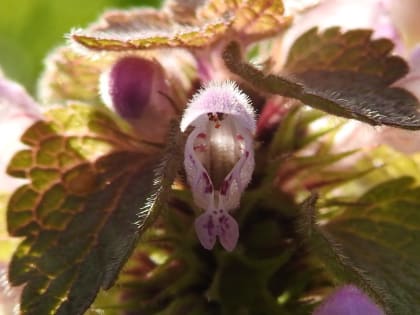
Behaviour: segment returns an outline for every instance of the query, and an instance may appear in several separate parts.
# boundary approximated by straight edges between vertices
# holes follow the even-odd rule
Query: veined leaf
[[[73,315],[82,314],[93,301],[101,287],[106,289],[112,286],[120,270],[132,251],[140,235],[162,205],[162,196],[169,189],[178,168],[179,158],[173,157],[162,160],[163,153],[130,136],[106,113],[92,106],[74,105],[48,111],[46,121],[37,122],[26,131],[21,140],[31,148],[17,153],[9,165],[8,172],[12,175],[29,179],[29,183],[16,190],[9,201],[7,218],[9,234],[24,237],[10,264],[9,277],[12,284],[17,285],[26,283],[21,298],[21,314],[63,314]],[[178,145],[176,141],[171,141],[171,145]]]
[[[18,244],[18,240],[9,236],[7,232],[6,221],[3,219],[0,222],[0,264],[6,264],[9,262],[12,255]],[[2,218],[6,217],[6,209],[8,198],[10,197],[9,194],[4,193],[0,193],[0,214]]]
[[[62,103],[75,100],[88,103],[97,104],[101,102],[99,95],[99,76],[106,67],[110,65],[113,58],[109,56],[104,56],[95,60],[76,53],[68,47],[60,47],[52,52],[46,59],[46,69],[40,79],[39,90],[39,95],[43,103],[50,104]]]
[[[304,103],[332,114],[348,118],[354,118],[375,125],[389,125],[407,129],[420,129],[420,119],[419,102],[414,96],[404,89],[389,86],[407,73],[408,68],[404,60],[398,57],[389,55],[392,48],[391,42],[386,39],[372,40],[370,31],[362,30],[354,30],[343,33],[339,32],[337,28],[331,28],[319,35],[316,29],[312,29],[297,40],[291,49],[289,57],[283,73],[278,75],[265,73],[243,61],[239,44],[232,42],[224,52],[224,60],[229,69],[256,87],[270,93],[277,94],[298,99]]]
[[[388,296],[381,289],[375,285],[367,274],[346,257],[339,244],[334,241],[329,234],[324,231],[316,222],[316,203],[318,198],[318,194],[313,194],[302,203],[302,212],[299,224],[299,230],[305,242],[313,253],[318,257],[332,275],[340,282],[349,283],[353,283],[366,291],[380,304],[385,307]]]
[[[291,17],[284,16],[284,8],[282,0],[256,0],[252,1],[222,0],[210,0],[198,10],[197,14],[199,18],[210,19],[227,15],[233,16],[233,20],[231,28],[237,34],[240,39],[250,42],[258,40],[267,37],[275,35],[286,28],[291,23]]]
[[[267,37],[276,35],[290,24],[292,18],[284,16],[284,8],[281,0],[233,1],[210,0],[202,4],[175,0],[167,2],[164,10],[143,9],[123,11],[111,11],[105,14],[99,22],[86,30],[75,30],[69,35],[73,41],[91,50],[99,50],[118,51],[168,47],[181,47],[194,48],[207,46],[219,40],[224,35],[228,34],[236,37],[244,42],[249,43]]]
[[[343,214],[330,221],[325,228],[341,246],[344,253],[353,263],[363,269],[377,286],[388,292],[389,296],[387,303],[392,310],[394,314],[415,314],[420,308],[420,257],[420,245],[418,241],[420,237],[420,201],[419,197],[420,187],[413,187],[413,179],[406,177],[388,181],[371,189],[357,201],[355,206],[344,209]]]
[[[152,48],[173,47],[199,47],[208,45],[220,38],[225,32],[231,23],[230,18],[219,18],[205,21],[200,24],[180,24],[175,21],[168,15],[155,10],[139,9],[140,10],[116,11],[106,14],[98,24],[87,30],[76,29],[69,35],[74,42],[92,50],[97,50],[120,51]]]
[[[311,235],[307,234],[308,242],[314,246],[314,251],[332,272],[345,282],[353,282],[363,287],[392,314],[415,314],[420,306],[420,247],[418,240],[420,236],[420,201],[418,197],[420,190],[419,186],[413,187],[414,181],[408,177],[402,177],[379,184],[367,192],[354,203],[342,208],[341,214],[328,221],[324,226],[320,227],[312,223]]]

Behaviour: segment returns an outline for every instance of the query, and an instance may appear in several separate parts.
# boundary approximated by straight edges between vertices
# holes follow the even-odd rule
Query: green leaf
[[[40,79],[39,89],[39,93],[42,103],[48,104],[67,103],[70,99],[93,104],[101,104],[99,89],[99,79],[100,75],[106,68],[110,66],[115,57],[109,56],[102,56],[95,59],[89,58],[76,53],[71,49],[67,47],[60,47],[52,52],[46,59],[46,69]]]
[[[389,296],[374,284],[369,275],[364,272],[364,270],[355,265],[352,260],[347,258],[341,247],[337,242],[316,223],[316,203],[318,199],[318,194],[313,194],[302,203],[302,211],[299,223],[298,229],[305,243],[309,248],[324,265],[329,272],[335,277],[338,282],[347,283],[354,283],[365,291],[381,305],[386,307],[386,302]]]
[[[9,236],[7,232],[6,222],[5,217],[6,219],[6,210],[7,204],[10,194],[4,193],[0,193],[0,264],[6,264],[9,262],[12,255],[18,244],[18,240]]]
[[[280,155],[290,154],[294,151],[298,151],[315,142],[324,136],[333,132],[340,128],[341,124],[337,124],[320,128],[315,132],[309,130],[310,124],[320,118],[324,116],[323,112],[316,110],[306,108],[300,104],[291,108],[281,120],[270,145],[270,155],[274,157]]]
[[[367,192],[355,202],[340,209],[340,215],[336,216],[321,228],[313,224],[312,235],[309,242],[320,244],[314,252],[325,262],[328,258],[325,252],[335,256],[335,268],[328,268],[343,280],[357,283],[366,288],[383,305],[389,310],[389,314],[415,314],[420,307],[420,249],[418,241],[420,237],[420,200],[418,196],[420,192],[420,186],[413,187],[414,180],[408,177],[404,177],[379,184]],[[333,265],[330,258],[327,266]]]
[[[329,28],[321,34],[317,34],[317,29],[312,29],[300,37],[292,47],[284,71],[280,75],[268,74],[243,61],[240,45],[234,42],[228,45],[224,53],[224,59],[227,66],[232,72],[240,76],[254,86],[264,91],[298,99],[304,103],[332,114],[344,117],[357,119],[375,125],[389,125],[407,129],[420,129],[420,116],[418,100],[406,90],[389,86],[408,73],[408,68],[404,60],[399,57],[390,55],[393,46],[389,40],[385,39],[372,40],[370,36],[372,32],[364,30],[354,30],[342,33],[336,28]]]
[[[21,314],[53,314],[72,315],[83,314],[93,301],[101,287],[107,289],[111,287],[123,265],[131,253],[139,237],[162,206],[164,196],[169,189],[177,170],[180,159],[176,157],[179,140],[171,141],[171,152],[162,152],[125,132],[107,113],[91,106],[73,105],[64,108],[54,109],[46,113],[47,120],[37,122],[26,131],[21,140],[31,148],[16,154],[9,165],[8,172],[12,175],[27,178],[30,182],[16,190],[9,201],[7,217],[9,234],[24,237],[13,257],[9,271],[9,279],[14,286],[26,283],[21,298]]]
[[[418,241],[420,237],[420,198],[419,200],[420,187],[413,187],[413,179],[406,177],[388,181],[373,188],[357,201],[358,206],[344,209],[344,213],[327,224],[325,228],[341,245],[344,253],[355,264],[367,272],[374,283],[388,292],[389,296],[388,304],[395,314],[415,314],[420,307],[420,271],[418,267],[420,263],[420,245]]]

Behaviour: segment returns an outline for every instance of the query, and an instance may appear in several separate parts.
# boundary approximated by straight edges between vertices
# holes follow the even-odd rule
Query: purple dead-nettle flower
[[[249,99],[237,86],[234,82],[227,81],[220,83],[212,82],[196,94],[188,104],[181,122],[181,131],[185,132],[189,126],[194,127],[186,140],[184,163],[188,181],[191,187],[195,203],[205,211],[195,220],[195,229],[201,244],[207,249],[212,249],[218,236],[222,245],[226,250],[231,251],[235,248],[239,234],[238,224],[228,212],[238,207],[242,193],[250,181],[254,167],[253,136],[256,128],[254,111]]]

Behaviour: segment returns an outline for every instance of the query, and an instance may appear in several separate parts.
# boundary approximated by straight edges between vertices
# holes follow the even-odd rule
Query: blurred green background
[[[0,0],[0,66],[7,76],[23,84],[33,94],[36,88],[36,80],[43,68],[43,60],[47,53],[54,47],[61,44],[65,41],[64,35],[69,32],[72,27],[84,27],[95,20],[106,8],[128,8],[136,6],[159,6],[161,0],[33,0]]]

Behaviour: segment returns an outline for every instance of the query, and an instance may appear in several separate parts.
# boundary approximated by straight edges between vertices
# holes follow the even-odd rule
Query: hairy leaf
[[[324,261],[329,269],[343,281],[348,282],[353,282],[363,287],[384,306],[388,309],[389,314],[415,314],[420,306],[420,272],[418,268],[420,264],[420,246],[418,242],[420,235],[419,187],[413,187],[413,180],[407,176],[379,184],[367,192],[355,202],[340,209],[341,214],[333,218],[321,228],[312,223],[311,235],[307,235],[310,243],[315,244],[314,252]]]
[[[191,24],[196,22],[197,18],[196,11],[197,13],[198,8],[202,6],[205,1],[201,0],[191,0],[193,1],[187,0],[188,1],[182,0],[166,0],[164,3],[163,10],[170,12],[170,14],[177,22]]]
[[[31,148],[17,153],[9,165],[8,172],[12,175],[29,179],[29,183],[16,190],[9,201],[7,217],[9,234],[24,237],[14,255],[10,266],[9,277],[12,284],[19,285],[26,283],[22,294],[21,305],[22,314],[82,314],[90,305],[101,287],[105,289],[111,287],[142,232],[161,206],[162,195],[169,189],[176,172],[179,159],[167,159],[163,163],[160,152],[125,133],[109,115],[93,107],[84,105],[76,105],[48,111],[46,121],[37,122],[26,131],[21,140]]]
[[[415,314],[420,307],[420,271],[418,267],[420,263],[420,245],[418,241],[420,237],[420,198],[419,200],[420,187],[412,187],[413,182],[411,178],[404,177],[386,182],[373,188],[358,200],[355,206],[345,209],[343,214],[330,221],[324,228],[340,243],[343,251],[350,260],[368,273],[374,283],[388,292],[389,296],[388,304],[395,314]]]
[[[284,16],[284,8],[281,0],[234,1],[230,0],[226,1],[212,0],[205,3],[173,0],[167,2],[164,10],[143,9],[124,11],[111,11],[105,14],[99,22],[87,30],[74,30],[70,36],[73,41],[92,50],[107,50],[116,51],[168,47],[182,47],[193,48],[207,46],[221,39],[223,35],[232,35],[243,42],[248,43],[267,37],[276,35],[290,24],[291,18]]]
[[[316,211],[315,206],[318,198],[318,194],[313,194],[302,203],[302,214],[299,223],[299,230],[305,242],[313,253],[318,257],[328,270],[336,277],[338,281],[345,283],[354,283],[366,291],[382,306],[386,306],[387,296],[381,289],[374,284],[369,276],[363,270],[359,268],[349,259],[345,255],[341,249],[340,245],[335,242],[328,233],[327,233],[316,223]]]
[[[392,48],[391,42],[386,39],[372,40],[370,31],[360,30],[354,30],[342,33],[336,28],[331,28],[319,35],[316,29],[310,30],[296,41],[290,51],[289,57],[283,72],[278,75],[266,73],[243,61],[239,44],[231,43],[224,52],[224,60],[230,70],[244,79],[254,86],[267,92],[281,95],[298,99],[304,103],[332,114],[348,118],[354,118],[375,125],[389,125],[407,129],[420,129],[420,114],[418,100],[406,90],[389,86],[408,72],[407,64],[399,57],[389,55]]]
[[[68,47],[60,47],[51,53],[46,60],[46,69],[40,79],[39,90],[40,97],[43,103],[54,104],[67,102],[70,100],[75,100],[95,104],[101,103],[99,95],[99,77],[101,73],[110,63],[113,59],[105,56],[94,60],[76,53]]]
[[[209,19],[228,15],[233,16],[232,29],[240,39],[250,42],[266,37],[275,35],[286,28],[290,24],[291,18],[284,16],[284,8],[282,0],[256,0],[252,1],[220,0],[211,0],[199,9],[197,14],[199,18]]]
[[[106,14],[98,24],[87,30],[78,29],[73,31],[70,36],[77,43],[92,50],[106,50],[117,51],[141,49],[167,47],[198,47],[205,46],[220,38],[225,32],[231,23],[229,18],[221,18],[205,21],[200,24],[180,24],[175,21],[168,15],[155,10],[141,9],[128,11],[112,11]]]

